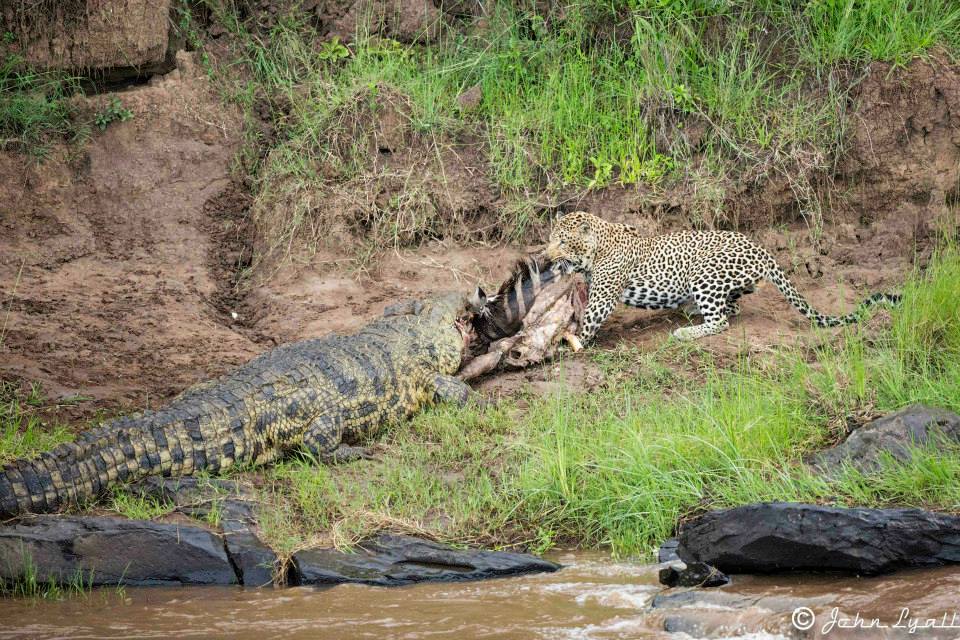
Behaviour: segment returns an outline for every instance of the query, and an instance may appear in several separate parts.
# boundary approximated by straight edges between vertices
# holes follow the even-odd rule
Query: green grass
[[[123,487],[118,486],[113,489],[106,505],[108,509],[124,517],[137,520],[150,520],[167,514],[174,510],[176,505],[170,502],[161,500],[154,497],[133,493]]]
[[[315,29],[296,11],[279,15],[268,30],[238,16],[232,3],[208,0],[204,4],[232,35],[233,59],[208,64],[211,74],[231,79],[221,86],[246,112],[248,143],[242,155],[242,172],[252,177],[255,199],[252,214],[260,241],[257,264],[310,252],[330,239],[340,245],[345,234],[357,238],[357,261],[362,264],[386,248],[410,246],[435,238],[488,239],[491,227],[504,239],[516,239],[542,223],[544,205],[575,192],[615,185],[640,185],[655,190],[681,180],[694,185],[690,209],[696,225],[737,225],[723,212],[729,189],[743,178],[755,182],[767,175],[785,179],[816,233],[823,223],[816,183],[843,151],[849,83],[838,78],[853,78],[875,59],[902,65],[936,47],[960,51],[960,7],[949,0],[815,0],[798,4],[785,0],[706,2],[695,0],[584,0],[565,4],[563,13],[542,13],[531,3],[489,2],[482,26],[468,24],[444,31],[436,44],[410,46],[360,33],[346,49],[340,41],[317,42]],[[486,221],[476,230],[442,207],[443,187],[425,184],[424,175],[445,181],[444,154],[466,141],[481,141],[489,175],[506,196],[495,226]],[[396,172],[375,164],[376,122],[386,110],[400,114],[395,126],[410,150],[429,166]],[[481,88],[480,103],[463,110],[456,97],[474,85]],[[265,141],[253,112],[269,112],[274,136]],[[188,14],[181,13],[181,30],[195,34]],[[247,71],[233,75],[235,63]],[[690,139],[685,131],[702,131]]]
[[[885,60],[901,65],[937,44],[956,47],[960,44],[960,5],[951,0],[926,0],[919,2],[903,0],[872,0],[868,2],[853,0],[816,0],[805,7],[804,15],[809,43],[807,54],[820,64],[853,61]]]
[[[290,104],[281,117],[294,147],[337,154],[327,140],[342,122],[335,114],[363,87],[388,86],[407,97],[409,125],[415,133],[443,135],[475,124],[486,133],[494,172],[506,188],[541,188],[547,183],[601,186],[615,180],[623,183],[656,182],[686,159],[682,148],[658,149],[654,139],[691,114],[701,114],[724,131],[713,142],[731,155],[800,142],[821,146],[835,141],[823,130],[837,128],[835,87],[825,86],[828,99],[803,97],[825,91],[802,91],[805,79],[824,78],[831,65],[887,60],[903,63],[937,45],[960,45],[960,8],[947,0],[855,2],[851,0],[815,0],[798,9],[789,2],[703,2],[676,0],[664,2],[572,2],[564,18],[525,11],[507,3],[491,3],[486,29],[447,34],[437,46],[412,48],[390,41],[357,39],[346,59],[315,54],[305,38],[310,31],[293,16],[281,21],[266,34],[254,37],[229,11],[218,12],[241,39],[244,56],[258,87]],[[482,89],[482,102],[475,112],[461,113],[455,97],[477,83]],[[353,171],[362,170],[365,159],[354,155],[346,163]],[[617,24],[628,38],[603,35]]]
[[[67,596],[80,595],[87,595],[93,590],[93,571],[86,572],[79,568],[68,577],[64,578],[51,575],[46,577],[40,576],[38,568],[34,563],[32,556],[25,548],[21,547],[20,555],[23,560],[20,575],[11,581],[0,580],[0,597],[9,597],[60,600]]]
[[[59,141],[82,138],[86,133],[86,128],[75,123],[73,119],[73,110],[68,101],[68,97],[79,89],[77,80],[62,73],[33,71],[26,67],[21,56],[3,52],[3,45],[0,45],[0,148],[13,148],[38,159],[46,157],[52,144]]]
[[[22,457],[28,457],[53,448],[58,444],[74,439],[72,432],[60,424],[48,424],[43,417],[44,410],[48,405],[39,386],[34,385],[25,393],[14,383],[0,382],[0,464]]]
[[[889,326],[871,331],[861,327],[811,336],[820,347],[785,346],[779,354],[743,358],[731,365],[719,365],[697,346],[667,341],[659,351],[641,353],[626,349],[596,355],[608,382],[588,395],[572,389],[524,399],[525,409],[509,402],[486,410],[438,408],[391,432],[379,443],[380,461],[332,468],[294,461],[272,470],[273,486],[264,503],[269,536],[289,551],[317,540],[304,532],[332,531],[333,541],[345,544],[381,527],[413,531],[455,541],[526,545],[542,549],[563,540],[589,546],[608,545],[621,554],[645,554],[674,531],[678,521],[702,511],[764,500],[792,500],[844,505],[913,505],[960,512],[960,449],[955,444],[918,450],[908,464],[885,458],[881,473],[865,475],[848,468],[832,481],[802,465],[803,457],[842,438],[846,418],[861,411],[888,412],[917,401],[960,411],[960,299],[954,294],[960,277],[960,251],[948,247],[935,255],[926,271],[915,273],[904,286],[904,306],[891,312]]]

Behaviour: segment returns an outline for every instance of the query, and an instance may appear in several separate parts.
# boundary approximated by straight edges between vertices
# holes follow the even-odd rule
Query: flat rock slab
[[[355,553],[346,553],[331,549],[316,549],[299,552],[293,555],[295,584],[308,585],[331,585],[345,583],[354,583],[382,586],[395,586],[427,581],[455,581],[476,580],[538,572],[554,572],[560,565],[526,554],[477,550],[458,550],[441,544],[401,535],[380,535],[360,545]]]
[[[279,571],[280,563],[277,554],[263,542],[255,532],[256,519],[250,502],[236,499],[227,499],[222,506],[221,525],[227,552],[242,584],[246,587],[261,587],[272,586],[275,573]]]
[[[911,458],[910,447],[960,442],[960,415],[947,410],[915,404],[873,421],[853,431],[844,442],[818,453],[809,462],[829,475],[837,474],[843,464],[848,464],[865,473],[870,473],[880,469],[881,457],[886,453],[901,461],[907,461]]]
[[[67,582],[81,575],[84,583],[95,586],[124,584],[130,586],[183,584],[228,585],[237,583],[237,576],[225,552],[223,539],[204,528],[109,517],[78,516],[35,516],[10,526],[0,527],[0,579],[14,581],[25,575],[31,564],[38,580],[46,581],[50,579]]]
[[[819,637],[813,632],[807,633],[799,632],[790,622],[791,613],[799,607],[807,607],[819,610],[833,605],[835,596],[829,594],[812,598],[801,598],[778,595],[750,595],[719,590],[694,589],[681,591],[673,590],[656,595],[651,604],[651,609],[662,617],[664,630],[670,633],[683,633],[692,638],[740,637],[747,638],[778,637],[800,638]]]
[[[705,562],[727,573],[767,573],[795,570],[838,570],[870,575],[911,567],[925,567],[960,562],[960,518],[916,509],[839,508],[797,503],[762,503],[712,512],[681,526],[678,554],[685,563]]]
[[[246,587],[260,587],[271,586],[274,581],[274,574],[279,571],[280,563],[277,554],[264,543],[257,534],[257,523],[254,508],[255,493],[249,487],[241,483],[225,479],[200,479],[192,477],[169,478],[148,477],[128,487],[137,494],[175,504],[179,510],[195,518],[207,518],[216,504],[220,511],[219,519],[228,556],[237,573],[239,581]]]

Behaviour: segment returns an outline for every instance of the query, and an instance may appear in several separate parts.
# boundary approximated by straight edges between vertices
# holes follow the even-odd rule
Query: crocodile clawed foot
[[[323,461],[327,464],[343,464],[353,462],[360,460],[377,460],[370,447],[366,447],[345,445],[341,444],[332,452],[323,457]]]

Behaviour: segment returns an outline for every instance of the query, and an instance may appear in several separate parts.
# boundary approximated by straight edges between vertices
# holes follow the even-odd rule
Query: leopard
[[[587,282],[588,300],[577,334],[582,345],[588,345],[619,302],[638,308],[655,310],[682,308],[691,315],[702,315],[702,324],[677,328],[671,334],[679,340],[692,340],[721,333],[729,328],[729,319],[740,314],[740,298],[754,292],[760,281],[765,279],[773,283],[796,310],[820,327],[834,327],[858,322],[866,308],[878,304],[899,305],[902,299],[898,294],[878,293],[866,298],[853,313],[837,316],[821,314],[805,300],[770,253],[743,233],[724,230],[690,230],[650,236],[629,225],[610,222],[585,211],[574,211],[556,220],[543,254],[564,274],[582,273]]]

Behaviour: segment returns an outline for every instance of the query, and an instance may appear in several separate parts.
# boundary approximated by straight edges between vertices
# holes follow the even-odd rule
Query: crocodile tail
[[[136,417],[127,417],[109,423],[82,434],[73,442],[64,443],[34,458],[14,460],[0,468],[0,518],[25,513],[40,513],[57,511],[71,505],[82,504],[103,494],[116,482],[132,481],[160,471],[162,463],[157,444],[150,429],[141,427]]]
[[[0,473],[0,515],[5,517],[26,513],[41,513],[55,511],[71,503],[79,502],[98,493],[99,486],[94,487],[95,476],[91,477],[77,464],[64,464],[57,454],[57,450],[44,453],[34,459],[19,459],[5,465]]]
[[[838,316],[825,315],[814,309],[798,291],[781,268],[771,259],[771,265],[766,276],[801,314],[813,321],[819,327],[834,327],[853,323],[859,321],[864,310],[878,304],[885,304],[895,306],[901,302],[901,296],[896,294],[880,293],[873,294],[860,303],[854,312]]]

